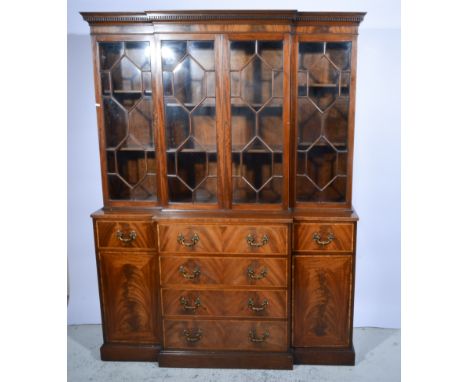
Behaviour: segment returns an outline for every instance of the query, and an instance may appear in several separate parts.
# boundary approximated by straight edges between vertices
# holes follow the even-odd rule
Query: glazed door
[[[289,39],[281,35],[231,35],[225,38],[225,58],[227,109],[226,149],[230,150],[227,157],[227,168],[230,204],[234,208],[282,208],[288,206],[288,190],[289,95]]]
[[[354,98],[355,56],[353,49],[356,41],[311,41],[311,36],[301,36],[296,45],[295,85],[294,94],[296,102],[296,137],[295,200],[297,206],[310,206],[316,204],[338,206],[350,205],[351,195],[352,149],[354,122]]]
[[[219,118],[219,105],[220,95],[218,89],[219,81],[216,55],[218,47],[215,37],[211,35],[158,35],[158,41],[162,87],[162,113],[163,153],[166,164],[165,173],[167,194],[165,198],[168,206],[178,208],[217,208],[223,188],[220,186],[219,151],[220,142],[217,138],[217,126]]]
[[[105,41],[96,41],[96,95],[101,135],[102,174],[105,204],[124,205],[130,201],[134,204],[153,205],[157,202],[156,162],[153,117],[152,53],[152,39],[130,37],[118,38],[107,37]]]

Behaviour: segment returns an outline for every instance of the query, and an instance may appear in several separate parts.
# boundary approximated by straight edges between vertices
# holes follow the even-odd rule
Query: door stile
[[[167,175],[166,152],[165,126],[164,103],[164,97],[162,79],[161,45],[161,39],[156,33],[154,36],[155,49],[152,50],[152,68],[154,75],[153,86],[155,86],[155,96],[153,98],[155,113],[156,136],[159,143],[157,146],[157,154],[159,158],[158,162],[160,163],[159,174],[160,203],[165,208],[168,204],[168,188]]]
[[[231,96],[230,75],[229,52],[229,40],[227,35],[222,35],[222,69],[221,71],[223,87],[223,122],[224,140],[225,162],[225,180],[224,189],[226,198],[224,208],[228,209],[232,209],[232,155],[231,128],[232,130],[231,122]]]
[[[217,34],[215,37],[214,47],[215,45],[215,56],[216,96],[216,136],[218,156],[217,155],[218,163],[218,184],[217,189],[218,207],[222,209],[228,208],[227,206],[228,202],[227,200],[229,191],[226,186],[226,156],[229,155],[229,150],[226,149],[224,128],[225,100],[225,85],[223,69],[223,35]]]
[[[290,75],[291,81],[290,88],[291,110],[290,119],[291,123],[290,136],[290,157],[289,155],[290,163],[290,176],[289,187],[290,207],[294,208],[296,204],[296,199],[295,186],[296,188],[297,158],[296,146],[297,138],[297,71],[298,65],[297,61],[298,55],[298,36],[294,29],[289,37],[292,43],[290,51],[291,51],[291,58]]]
[[[290,107],[291,89],[290,84],[291,62],[290,58],[291,54],[291,41],[290,34],[288,33],[284,35],[283,50],[283,138],[283,193],[282,204],[284,209],[288,209],[290,203],[289,194],[289,186],[291,174],[290,173],[290,165],[289,161],[291,160],[290,149],[291,111]]]

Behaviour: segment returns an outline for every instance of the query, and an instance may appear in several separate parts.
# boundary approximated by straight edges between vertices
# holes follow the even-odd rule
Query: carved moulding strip
[[[193,13],[181,11],[177,12],[165,13],[154,11],[147,11],[143,13],[102,13],[82,12],[83,19],[91,24],[102,23],[140,23],[163,22],[211,21],[236,20],[265,20],[297,22],[324,22],[359,23],[364,19],[365,13],[344,13],[322,12],[312,12],[300,13],[296,11],[270,12],[266,11],[262,13],[255,11],[219,12]]]

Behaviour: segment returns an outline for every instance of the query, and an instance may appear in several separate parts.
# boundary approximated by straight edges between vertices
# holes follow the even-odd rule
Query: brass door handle
[[[250,265],[247,269],[247,273],[248,277],[255,280],[259,280],[265,278],[267,274],[268,270],[266,267],[263,268],[258,275],[256,274],[252,266]]]
[[[195,311],[201,306],[201,302],[199,297],[196,298],[194,302],[194,305],[189,305],[189,301],[185,297],[181,297],[179,300],[180,304],[182,305],[184,310],[189,311]]]
[[[267,235],[265,233],[263,236],[260,242],[256,242],[255,240],[255,236],[252,234],[248,234],[248,237],[247,235],[246,240],[249,246],[254,247],[261,247],[265,245],[269,242],[269,239]]]
[[[135,240],[137,236],[137,233],[134,231],[133,230],[127,233],[122,232],[124,231],[118,230],[116,233],[116,235],[119,240],[125,244],[128,244]]]
[[[195,268],[192,274],[188,273],[183,265],[182,264],[179,268],[179,273],[181,273],[184,278],[187,279],[192,280],[198,278],[201,274],[200,268],[197,265]]]
[[[191,241],[186,242],[185,239],[184,235],[181,233],[179,233],[177,237],[177,242],[182,245],[186,247],[192,247],[196,245],[199,242],[200,238],[198,234],[196,233],[193,234],[190,240]]]
[[[249,307],[252,311],[257,312],[264,311],[268,305],[269,303],[267,299],[264,299],[262,304],[259,306],[255,306],[252,298],[249,298],[248,303],[248,309]]]
[[[196,329],[198,330],[194,333],[193,334],[193,330],[184,330],[183,333],[185,337],[186,341],[186,342],[191,343],[199,341],[202,337],[202,332],[200,329]]]
[[[249,332],[249,337],[251,342],[259,343],[261,342],[265,342],[268,337],[269,337],[269,333],[268,330],[264,332],[262,336],[261,337],[257,337],[256,330],[254,329]]]
[[[316,243],[322,247],[331,243],[335,238],[333,233],[331,232],[328,233],[327,238],[326,240],[321,240],[321,236],[320,233],[316,232],[314,232],[313,235],[313,239]]]

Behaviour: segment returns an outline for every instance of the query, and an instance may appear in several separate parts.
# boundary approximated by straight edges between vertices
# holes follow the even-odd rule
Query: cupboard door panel
[[[169,202],[178,203],[196,203],[213,204],[217,203],[218,167],[218,156],[216,127],[217,113],[217,99],[215,61],[215,40],[197,40],[195,36],[193,40],[161,40],[161,49],[162,77],[164,96],[164,122],[167,169],[168,195]]]
[[[153,112],[151,62],[151,41],[113,41],[113,42],[98,42],[99,72],[103,119],[103,146],[105,147],[106,177],[108,196],[111,200],[118,201],[128,200],[137,201],[157,201],[157,193],[155,143],[153,131]]]
[[[157,297],[156,283],[157,267],[157,261],[156,256],[150,254],[130,252],[121,252],[113,253],[101,252],[99,257],[101,277],[101,290],[105,329],[107,341],[112,342],[135,342],[158,343],[158,336],[156,315]]]
[[[349,153],[348,134],[348,124],[351,78],[351,55],[352,45],[351,41],[339,42],[307,42],[303,41],[298,44],[297,69],[297,87],[296,91],[297,99],[297,137],[296,146],[297,152],[296,163],[296,202],[325,203],[343,203],[347,201],[348,169]]]
[[[351,308],[353,260],[353,256],[294,256],[293,307],[293,347],[344,347],[349,346],[350,342]]]
[[[268,204],[280,204],[283,199],[284,174],[283,167],[284,134],[283,123],[285,108],[283,83],[285,79],[283,41],[241,40],[234,40],[229,42],[230,100],[231,130],[232,200],[233,204],[255,203]]]

